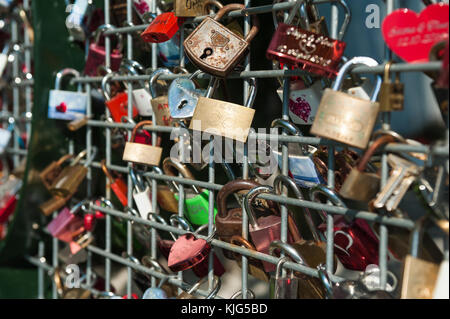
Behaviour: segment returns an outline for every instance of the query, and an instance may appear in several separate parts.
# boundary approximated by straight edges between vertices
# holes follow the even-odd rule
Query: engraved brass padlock
[[[241,4],[229,4],[220,9],[214,19],[208,17],[188,36],[184,42],[184,46],[186,54],[189,58],[198,68],[207,73],[220,77],[226,77],[245,56],[249,50],[249,44],[259,31],[259,24],[255,14],[253,17],[253,26],[246,38],[242,38],[219,23],[220,19],[227,13],[234,10],[241,10],[246,7]]]
[[[40,176],[41,180],[45,187],[49,190],[54,182],[55,180],[59,175],[63,169],[62,164],[63,166],[63,163],[72,158],[73,158],[73,154],[67,154],[63,156],[57,161],[54,161],[41,172],[39,176]]]
[[[200,16],[204,13],[205,0],[175,0],[174,3],[174,10],[175,16],[180,17],[193,17]]]
[[[323,96],[315,119],[310,132],[315,135],[327,138],[359,148],[364,149],[366,148],[370,138],[376,121],[379,109],[379,105],[376,101],[381,84],[381,77],[377,75],[377,82],[370,101],[360,99],[339,91],[344,77],[349,69],[356,64],[361,64],[373,67],[379,65],[376,61],[369,57],[354,57],[342,66],[336,79],[333,89],[326,89]]]
[[[152,166],[158,166],[160,162],[162,153],[162,148],[158,146],[161,144],[161,138],[159,135],[156,142],[156,146],[137,143],[134,142],[138,129],[142,128],[143,126],[147,125],[151,126],[153,124],[152,121],[142,121],[134,127],[130,141],[126,143],[123,155],[123,160],[134,163]]]
[[[384,73],[384,81],[382,84],[381,89],[379,94],[380,112],[401,111],[404,107],[404,84],[400,82],[400,77],[399,72],[395,73],[395,81],[396,82],[392,83],[390,77],[390,69],[394,61],[390,61],[386,63]]]
[[[155,86],[158,78],[163,74],[173,74],[171,71],[165,68],[161,68],[154,71],[150,76],[150,92],[152,97],[151,102],[152,107],[156,122],[158,126],[173,126],[173,120],[171,116],[169,107],[168,102],[168,96],[166,95],[160,96],[158,97]]]

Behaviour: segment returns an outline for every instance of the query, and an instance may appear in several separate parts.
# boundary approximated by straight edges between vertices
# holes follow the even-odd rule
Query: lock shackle
[[[220,190],[217,195],[217,214],[224,219],[227,215],[227,200],[229,196],[236,193],[240,191],[249,190],[256,187],[260,186],[260,184],[252,180],[240,179],[236,179],[224,185]]]
[[[208,15],[209,15],[209,10],[211,10],[211,7],[215,7],[219,9],[219,10],[223,8],[224,7],[222,3],[216,0],[207,0],[209,1],[205,1],[204,6],[203,4],[205,14]]]
[[[387,144],[396,142],[396,140],[393,136],[389,135],[383,135],[383,136],[376,139],[370,146],[367,151],[366,151],[358,164],[357,169],[360,172],[364,172],[371,158],[375,152],[383,146]]]
[[[114,76],[115,74],[111,72],[108,72],[102,79],[101,84],[101,88],[103,95],[106,100],[110,100],[111,98],[111,93],[109,83]]]
[[[164,218],[158,214],[151,212],[150,211],[147,215],[147,220],[154,221],[160,223],[160,224],[168,226],[168,224]],[[169,232],[169,233],[175,242],[177,240],[176,236],[171,232]]]
[[[61,83],[63,78],[67,76],[72,76],[76,78],[78,78],[80,77],[80,73],[76,70],[72,68],[64,68],[56,74],[55,81],[55,90],[61,90]],[[79,83],[78,85],[78,91],[82,90],[81,89],[81,85]]]
[[[380,129],[373,133],[372,138],[372,139],[376,138],[381,135],[387,135],[391,136],[396,140],[401,143],[406,144],[409,142],[398,133],[392,130],[390,130]]]
[[[291,122],[287,120],[281,119],[274,119],[271,124],[271,128],[281,128],[281,129],[286,131],[290,135],[303,137],[303,135],[297,126]],[[308,146],[304,144],[301,144],[300,147],[304,155],[309,153],[308,150]]]
[[[110,73],[113,73],[112,69],[102,64],[98,66],[96,72],[97,70],[97,75],[101,76],[102,74],[103,76]]]
[[[101,164],[101,168],[104,173],[110,182],[112,183],[114,182],[114,178],[109,170],[106,165],[106,160],[104,159],[99,163]]]
[[[109,208],[111,209],[115,209],[115,208],[112,202],[104,197],[102,196],[101,196],[96,199],[91,200],[89,203],[89,210],[92,209],[92,206],[95,205],[102,207],[104,207],[101,205],[104,205]],[[96,203],[97,201],[100,202],[98,205]]]
[[[301,8],[302,3],[306,0],[295,0],[291,2],[295,1],[295,5],[290,9],[290,12],[288,18],[283,22],[286,24],[291,24],[297,13]],[[272,13],[273,23],[276,30],[278,28],[277,11],[273,11]],[[282,1],[283,0],[274,0],[272,4],[273,5]],[[307,23],[307,27],[309,27],[309,21],[305,19]]]
[[[158,68],[152,73],[151,74],[149,80],[150,93],[152,97],[153,98],[157,98],[157,94],[154,86],[159,77],[164,74],[168,75],[172,75],[173,74],[169,69],[165,68]]]
[[[134,169],[131,167],[129,167],[129,174],[133,184],[138,192],[143,192],[146,190],[145,183],[142,178],[141,174],[136,173]]]
[[[213,289],[208,295],[205,299],[211,299],[215,297],[219,291],[221,287],[221,280],[219,276],[214,275],[214,287]],[[208,279],[207,275],[201,279],[196,283],[190,287],[187,293],[191,295],[197,291]]]
[[[391,74],[390,70],[395,61],[391,60],[387,62],[384,67],[384,81],[389,83]],[[395,74],[398,75],[398,72]]]
[[[181,230],[182,229],[188,232],[194,232],[194,229],[186,219],[178,215],[174,214],[173,216],[172,214],[169,220],[170,221],[170,225],[174,227],[178,227],[181,226]]]
[[[334,295],[333,290],[333,285],[331,280],[330,279],[326,270],[326,268],[323,264],[319,264],[321,265],[317,266],[318,276],[324,288],[326,293],[327,299],[333,299]]]
[[[241,297],[243,295],[243,291],[241,290],[239,290],[230,297],[230,299],[240,299],[237,297]],[[247,299],[256,299],[255,294],[251,289],[247,289]]]
[[[59,167],[60,166],[65,162],[68,160],[73,158],[73,154],[65,154],[67,155],[63,155],[56,163]]]
[[[136,135],[139,129],[143,128],[145,126],[152,126],[153,124],[153,122],[149,120],[145,120],[140,122],[133,128],[131,137],[130,138],[130,142],[134,142]],[[155,144],[155,146],[157,146],[161,145],[161,137],[162,136],[158,135],[157,140]]]
[[[81,210],[86,211],[86,207],[85,205],[90,203],[91,202],[87,199],[84,200],[79,202],[72,207],[70,211],[71,214],[76,214]]]
[[[287,187],[293,191],[295,196],[300,200],[304,200],[304,197],[297,185],[291,178],[285,175],[278,175],[273,183],[274,190],[277,195],[281,195],[282,191],[282,185]],[[311,213],[307,207],[303,207],[304,212],[304,216],[306,221],[315,241],[320,243],[321,237],[318,232],[313,221]]]
[[[334,3],[336,2],[343,8],[344,12],[344,20],[338,34],[337,40],[342,40],[347,30],[352,17],[350,8],[348,7],[347,3],[343,0],[327,0],[320,3]],[[304,10],[305,5],[313,5],[311,0],[307,0],[302,2],[301,7],[302,12],[306,12]],[[309,20],[306,14],[307,23],[309,27]]]
[[[143,66],[138,62],[134,60],[124,59],[126,60],[123,60],[120,66],[119,71],[127,71],[127,74],[129,74],[137,76],[141,74],[141,73],[145,73],[145,70]],[[148,83],[142,80],[138,81],[142,87],[148,89]],[[124,81],[125,86],[128,88],[128,86],[127,81]]]
[[[230,243],[234,245],[243,247],[249,250],[256,251],[257,251],[254,245],[249,241],[243,238],[242,236],[238,235],[233,235],[230,241]],[[235,252],[233,254],[235,259],[237,260],[239,258],[240,254]],[[249,259],[254,259],[250,257]]]
[[[276,265],[275,278],[276,280],[280,279],[282,275],[282,271],[283,265],[287,262],[292,260],[292,259],[286,256],[279,259]],[[291,277],[292,275],[292,271],[290,271]]]
[[[168,273],[167,272],[157,260],[152,258],[152,257],[146,255],[141,258],[141,264],[150,269],[154,268],[159,271],[166,273]]]
[[[242,4],[238,4],[234,3],[235,4],[229,4],[224,6],[219,10],[214,18],[215,21],[219,22],[225,14],[235,10],[241,10],[245,11],[246,7]],[[252,18],[252,27],[250,31],[244,40],[248,43],[252,41],[259,31],[260,26],[259,24],[259,20],[257,16],[258,15],[253,15]]]
[[[104,32],[108,30],[112,30],[116,29],[115,26],[114,26],[110,24],[104,24],[100,26],[99,26],[95,32],[94,35],[94,41],[97,45],[99,43],[100,39]],[[118,40],[117,47],[113,50],[122,51],[123,47],[123,37],[121,33],[115,33],[117,34],[113,34],[117,37]]]
[[[339,91],[343,83],[344,78],[349,71],[357,65],[365,65],[370,67],[374,67],[379,65],[377,61],[372,58],[368,57],[363,57],[359,56],[353,58],[349,60],[343,65],[339,71],[333,86],[331,90]],[[376,102],[377,97],[379,92],[381,88],[382,80],[381,76],[377,75],[376,77],[377,79],[375,87],[370,100],[372,102]]]
[[[244,210],[245,212],[248,216],[249,223],[254,227],[252,228],[258,228],[257,218],[256,218],[252,205],[251,205],[258,195],[262,194],[263,193],[274,193],[274,189],[272,187],[268,186],[261,185],[251,189],[245,196],[244,199]]]
[[[53,274],[53,280],[55,283],[57,290],[58,295],[61,296],[64,294],[65,288],[63,284],[62,283],[62,279],[60,273],[60,267],[58,266],[54,269]]]
[[[252,108],[256,98],[257,92],[257,80],[255,77],[251,77],[246,79],[250,87],[250,91],[245,104],[244,106],[250,108]]]
[[[410,239],[410,243],[411,247],[410,250],[410,254],[412,257],[419,258],[419,253],[421,248],[423,235],[424,235],[425,228],[427,227],[430,220],[429,219],[429,213],[424,214],[426,215],[420,217],[415,223],[414,229],[412,230]]]
[[[198,238],[198,236],[201,232],[209,229],[209,225],[207,224],[203,224],[205,225],[202,225],[193,232],[187,232],[191,234],[196,238]],[[213,229],[211,234],[207,237],[206,242],[209,243],[211,242],[215,235],[216,231],[216,226],[217,225],[213,224]]]
[[[186,165],[182,164],[179,160],[168,157],[168,158],[164,159],[163,164],[163,170],[166,175],[174,177],[176,176],[172,169],[172,168],[179,172],[186,179],[195,180],[195,179],[191,172],[187,167]],[[198,188],[194,185],[192,185],[193,190],[198,194],[200,194],[203,190],[200,188]],[[177,186],[177,190],[179,190],[178,188]]]
[[[216,90],[220,80],[216,77],[211,77],[209,82],[208,85],[207,90],[205,96],[207,98],[211,98]]]
[[[318,199],[318,195],[321,194],[327,197],[327,199],[331,201],[333,205],[344,208],[348,208],[347,207],[344,203],[339,197],[336,192],[332,190],[325,185],[320,184],[311,188],[309,194],[310,200],[314,202],[320,202]],[[319,210],[320,214],[320,215],[325,222],[327,215],[323,210]]]
[[[303,258],[294,247],[290,245],[279,240],[272,241],[269,247],[269,254],[274,257],[274,252],[279,249],[280,253],[284,253],[285,255],[290,257],[290,259],[302,265],[308,266],[308,265],[304,260]]]
[[[128,64],[132,69],[135,75],[144,74],[145,74],[145,69],[142,64],[135,60],[129,59],[124,59],[122,63],[124,64]]]

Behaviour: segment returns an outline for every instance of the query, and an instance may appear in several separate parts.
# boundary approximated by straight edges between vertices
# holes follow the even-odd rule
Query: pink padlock
[[[89,49],[88,55],[84,71],[85,75],[90,76],[96,76],[98,66],[105,64],[106,55],[106,51],[105,47],[100,45],[100,39],[102,34],[107,30],[115,28],[110,24],[101,25],[96,31],[94,38],[94,43],[90,44]],[[111,63],[110,67],[113,72],[118,71],[123,57],[122,53],[123,43],[123,39],[121,34],[117,34],[117,47],[111,51],[110,58]]]
[[[73,239],[73,234],[79,232],[82,227],[84,230],[84,220],[77,214],[88,201],[86,200],[79,203],[69,210],[67,207],[63,208],[56,218],[51,221],[47,226],[47,229],[53,237],[57,238],[65,242],[70,243]]]

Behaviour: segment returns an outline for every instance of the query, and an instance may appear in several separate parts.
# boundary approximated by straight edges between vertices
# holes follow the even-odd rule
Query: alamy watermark
[[[380,13],[381,11],[379,6],[375,4],[370,4],[366,6],[365,11],[367,15],[365,19],[365,26],[370,29],[375,29],[373,28],[379,29],[381,25],[381,18]]]

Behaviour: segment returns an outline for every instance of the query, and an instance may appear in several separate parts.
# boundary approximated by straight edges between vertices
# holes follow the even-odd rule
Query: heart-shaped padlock
[[[190,269],[203,261],[209,254],[211,250],[211,247],[209,243],[215,233],[215,228],[212,235],[206,239],[197,238],[197,235],[203,230],[208,228],[208,225],[203,225],[197,229],[197,231],[193,233],[189,232],[179,237],[173,245],[170,251],[168,261],[168,266],[172,272],[176,272]]]
[[[420,14],[408,9],[400,9],[393,12],[384,19],[382,26],[382,33],[386,43],[390,49],[404,60],[411,63],[419,63],[428,62],[431,49],[436,43],[448,39],[449,33],[449,5],[441,2],[427,6]]]
[[[197,105],[199,96],[204,96],[206,91],[197,89],[195,84],[192,79],[200,72],[196,71],[191,77],[187,78],[178,78],[172,81],[168,91],[168,102],[169,108],[172,118],[180,119],[189,118],[193,116],[195,108]]]

